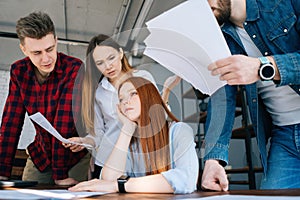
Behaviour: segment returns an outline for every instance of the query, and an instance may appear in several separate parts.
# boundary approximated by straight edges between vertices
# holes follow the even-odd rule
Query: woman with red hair
[[[190,193],[195,190],[198,177],[198,160],[195,148],[193,129],[186,124],[178,121],[174,115],[167,108],[155,86],[149,81],[140,77],[130,77],[120,84],[118,92],[119,100],[118,110],[120,119],[123,125],[119,137],[113,150],[103,168],[100,179],[94,179],[90,181],[82,182],[68,189],[72,191],[84,191],[127,192],[162,193]]]

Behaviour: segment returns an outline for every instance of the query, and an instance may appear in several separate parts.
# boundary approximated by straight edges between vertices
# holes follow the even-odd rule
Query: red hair
[[[169,139],[169,122],[167,121],[166,112],[170,119],[177,122],[178,121],[175,116],[171,113],[163,101],[156,87],[149,81],[143,78],[139,77],[130,77],[120,84],[119,90],[125,82],[129,82],[133,84],[139,96],[141,102],[141,106],[140,123],[137,128],[135,133],[131,140],[131,145],[134,143],[139,145],[140,143],[144,158],[146,169],[146,175],[157,174],[170,169],[170,162]]]

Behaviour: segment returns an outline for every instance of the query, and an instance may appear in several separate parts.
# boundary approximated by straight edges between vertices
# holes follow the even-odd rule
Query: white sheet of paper
[[[226,84],[225,80],[220,82],[219,77],[211,75],[207,68],[209,64],[219,59],[227,57],[231,55],[230,51],[223,36],[219,26],[207,2],[208,1],[189,0],[169,10],[147,22],[146,24],[150,34],[145,40],[146,47],[144,54],[150,57],[159,63],[191,84],[203,93],[211,95],[213,93],[218,89]]]
[[[185,200],[297,200],[300,198],[296,196],[266,196],[248,195],[220,195],[218,196],[204,197],[198,198],[194,198],[182,199]]]
[[[64,143],[69,143],[81,145],[89,149],[92,149],[93,147],[91,145],[82,143],[77,143],[64,138],[61,135],[50,123],[40,112],[38,112],[34,114],[29,116],[29,118],[36,122],[39,125],[46,130],[56,138],[60,141]]]
[[[24,189],[17,189],[15,190],[0,190],[0,195],[6,199],[20,200],[24,200],[31,199],[29,200],[48,199],[72,199],[88,197],[107,194],[106,192],[71,192],[67,190],[44,190]]]

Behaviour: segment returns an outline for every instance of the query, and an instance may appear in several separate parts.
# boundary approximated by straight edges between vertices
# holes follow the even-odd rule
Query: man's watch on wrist
[[[259,57],[259,59],[261,63],[259,68],[258,73],[259,76],[262,81],[269,81],[274,79],[275,75],[275,68],[273,64],[271,63],[267,57]]]
[[[126,193],[125,187],[125,183],[129,180],[130,176],[123,175],[121,176],[117,179],[119,193]]]

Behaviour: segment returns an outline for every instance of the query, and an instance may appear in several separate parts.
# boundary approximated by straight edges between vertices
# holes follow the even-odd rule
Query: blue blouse
[[[181,122],[174,123],[171,124],[169,131],[170,143],[169,147],[170,151],[171,169],[162,173],[162,174],[171,186],[173,189],[175,194],[191,193],[196,190],[196,186],[198,179],[199,166],[197,154],[195,148],[194,136],[193,131],[191,127],[185,123]],[[126,165],[126,174],[132,177],[137,177],[146,176],[145,170],[144,159],[143,154],[135,152],[133,153],[129,152],[128,155]]]

